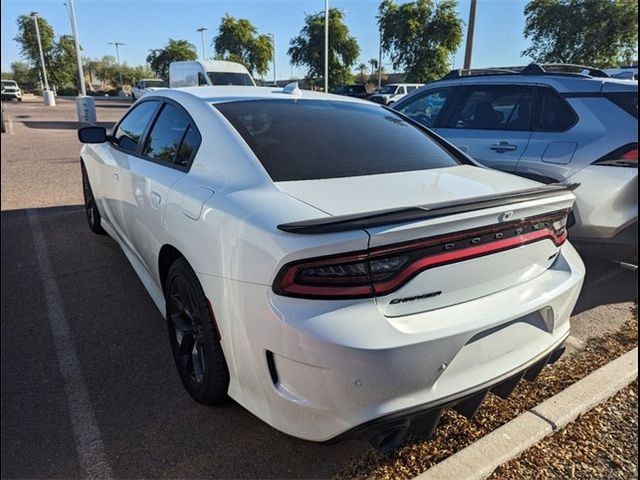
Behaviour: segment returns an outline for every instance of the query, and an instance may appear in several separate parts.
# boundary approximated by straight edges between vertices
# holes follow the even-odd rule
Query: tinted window
[[[200,137],[193,127],[188,127],[188,129],[182,140],[181,144],[176,155],[174,163],[182,167],[188,167],[200,143]]]
[[[443,108],[447,100],[453,93],[453,88],[442,88],[444,89],[431,90],[422,94],[415,95],[400,105],[396,109],[416,121],[428,127],[433,127],[438,125]]]
[[[209,85],[209,84],[206,78],[203,73],[199,72],[198,73],[198,86],[204,86]]]
[[[424,131],[407,122],[397,115],[378,106],[335,101],[297,100],[256,100],[224,103],[215,105],[234,126],[249,145],[274,181],[283,181],[332,178],[421,170],[458,165],[458,161],[451,156]]]
[[[213,85],[237,85],[254,86],[251,76],[245,73],[225,72],[208,72],[208,75]]]
[[[136,152],[138,144],[148,125],[158,105],[158,101],[148,101],[139,104],[131,110],[118,126],[114,135],[114,142],[121,148],[130,152]]]
[[[637,91],[635,92],[623,92],[607,93],[606,97],[628,113],[632,115],[636,118],[638,118],[638,95]]]
[[[143,155],[157,161],[169,163],[173,163],[174,157],[178,150],[182,139],[189,125],[188,117],[177,108],[170,104],[165,104],[152,128],[147,140],[143,153]]]
[[[447,124],[451,128],[478,129],[505,130],[529,130],[530,126],[533,88],[525,86],[476,86],[466,89],[460,102]]]
[[[541,87],[538,91],[536,102],[536,106],[533,124],[533,129],[539,131],[564,131],[568,129],[575,123],[576,119],[575,113],[569,106],[556,92],[549,88]]]

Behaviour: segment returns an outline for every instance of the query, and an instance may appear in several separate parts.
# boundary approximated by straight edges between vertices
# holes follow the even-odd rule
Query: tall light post
[[[325,59],[324,68],[324,91],[328,94],[328,89],[329,81],[328,77],[329,73],[329,0],[325,0],[325,19],[324,42],[324,61]]]
[[[272,58],[273,66],[273,82],[274,86],[277,86],[276,67],[276,52],[275,37],[273,33],[268,33],[267,35],[271,37],[272,46],[273,52]]]
[[[196,30],[196,31],[200,32],[201,36],[202,48],[202,60],[206,60],[205,43],[205,39],[204,32],[208,30],[206,27],[201,27]]]
[[[477,0],[471,0],[470,7],[470,11],[467,34],[465,54],[463,69],[470,69],[471,65],[473,45],[475,25],[476,14],[477,4]]]
[[[382,28],[380,28],[379,35],[379,48],[378,69],[378,89],[382,88],[381,87],[382,64]]]
[[[119,52],[119,46],[121,46],[125,45],[125,43],[119,42],[108,42],[108,44],[113,45],[115,46],[116,52],[116,58],[118,66],[120,87],[122,90],[123,86],[122,72],[121,70]]]
[[[43,93],[43,98],[45,106],[51,106],[55,105],[55,100],[52,92],[50,91],[48,81],[42,46],[38,22],[38,12],[32,10],[31,15],[34,20],[36,34],[39,51],[39,54],[41,63],[45,89]]]
[[[86,96],[86,89],[84,77],[79,38],[76,18],[74,0],[68,0],[69,12],[71,24],[72,31],[74,38],[77,59],[80,91],[82,96]]]

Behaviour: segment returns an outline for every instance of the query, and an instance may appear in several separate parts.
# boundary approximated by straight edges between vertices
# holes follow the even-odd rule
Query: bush
[[[57,95],[62,96],[77,96],[79,91],[72,87],[64,87],[66,88],[61,88],[57,90]]]

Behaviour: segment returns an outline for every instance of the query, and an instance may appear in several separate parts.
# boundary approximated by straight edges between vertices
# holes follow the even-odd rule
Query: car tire
[[[179,258],[170,266],[165,285],[166,314],[169,338],[177,370],[185,389],[195,401],[208,405],[216,405],[226,401],[229,382],[229,372],[209,302],[195,273],[185,258]]]
[[[85,211],[90,230],[96,234],[103,235],[106,233],[101,224],[101,216],[94,198],[88,176],[84,164],[81,163],[82,178],[84,202]]]
[[[131,94],[132,102],[133,104],[136,100],[136,98],[133,92]]]
[[[22,102],[23,98],[22,100],[22,97],[20,97],[16,99],[20,102]]]

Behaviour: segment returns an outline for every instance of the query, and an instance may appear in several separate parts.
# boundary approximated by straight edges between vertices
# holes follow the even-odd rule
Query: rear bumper
[[[462,409],[462,400],[497,386],[540,363],[560,346],[569,334],[569,318],[580,291],[584,276],[584,266],[572,246],[565,243],[552,267],[527,282],[475,300],[422,313],[392,318],[384,317],[373,300],[312,301],[275,295],[269,286],[235,282],[205,275],[200,276],[205,292],[213,304],[231,377],[229,395],[269,425],[295,437],[321,442],[359,435],[375,440],[375,433],[389,420],[407,422],[417,428],[424,413],[456,402]]]
[[[496,379],[486,385],[481,385],[452,397],[430,404],[419,405],[374,419],[356,427],[326,442],[330,444],[349,439],[367,439],[373,447],[384,453],[392,450],[399,445],[407,434],[417,435],[423,439],[427,439],[431,437],[438,425],[441,416],[445,408],[452,408],[467,418],[471,418],[481,406],[485,398],[490,392],[503,399],[507,398],[523,379],[534,381],[546,366],[555,362],[561,357],[565,350],[564,345],[555,346],[502,379]]]

